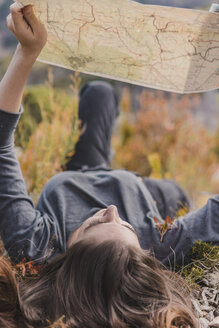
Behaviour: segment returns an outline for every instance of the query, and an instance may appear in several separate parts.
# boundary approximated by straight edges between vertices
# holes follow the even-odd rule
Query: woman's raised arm
[[[16,51],[5,75],[0,84],[0,108],[11,113],[15,113],[19,111],[24,88],[31,69],[45,44],[47,39],[47,33],[43,24],[38,20],[33,11],[33,7],[31,5],[22,8],[15,2],[10,8],[10,14],[7,18],[8,27],[16,36],[19,42]]]
[[[16,36],[19,42],[15,54],[9,67],[0,85],[0,232],[1,238],[8,253],[12,260],[18,262],[25,258],[27,260],[31,259],[40,261],[44,260],[55,253],[59,253],[65,251],[64,232],[60,230],[57,216],[47,209],[46,212],[35,209],[32,201],[27,192],[26,187],[14,149],[14,131],[20,116],[19,110],[24,87],[30,71],[35,61],[46,41],[47,35],[44,26],[39,22],[34,14],[31,5],[22,9],[17,4],[11,5],[11,13],[8,17],[8,27]]]

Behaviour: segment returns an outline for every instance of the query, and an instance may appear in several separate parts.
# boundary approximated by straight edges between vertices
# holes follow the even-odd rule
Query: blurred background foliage
[[[16,132],[15,139],[16,149],[27,186],[29,192],[36,203],[42,189],[46,182],[55,174],[61,171],[68,157],[73,155],[75,145],[79,137],[78,104],[77,90],[80,79],[77,74],[72,75],[72,83],[71,88],[73,92],[68,94],[59,89],[55,89],[52,85],[53,81],[52,71],[50,69],[49,74],[49,80],[46,85],[36,86],[27,88],[24,94],[23,101],[24,112],[22,116]]]
[[[123,94],[121,105],[121,112],[119,126],[113,141],[115,149],[114,168],[123,167],[131,171],[135,171],[144,176],[149,176],[155,178],[170,178],[176,180],[182,187],[186,189],[192,199],[196,199],[200,191],[218,192],[218,180],[213,178],[218,169],[219,151],[219,132],[218,128],[215,132],[210,131],[194,117],[193,112],[201,102],[201,96],[197,94],[195,95],[180,96],[175,94],[169,94],[159,91],[154,91],[144,90],[139,96],[140,107],[138,111],[133,113],[131,107],[129,90],[127,88]]]

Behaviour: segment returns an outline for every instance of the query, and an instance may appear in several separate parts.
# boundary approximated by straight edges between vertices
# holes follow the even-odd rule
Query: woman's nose
[[[120,221],[119,214],[116,206],[112,205],[110,205],[106,210],[104,214],[105,217],[106,215],[106,221],[110,222],[114,222],[119,223]]]

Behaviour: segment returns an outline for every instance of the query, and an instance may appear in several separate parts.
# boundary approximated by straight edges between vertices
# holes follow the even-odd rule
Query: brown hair
[[[97,245],[87,240],[75,244],[63,255],[45,267],[37,279],[17,284],[12,271],[6,263],[1,260],[0,269],[0,326],[10,328],[19,327],[24,328],[49,327],[51,323],[63,318],[57,327],[86,328],[154,328],[186,327],[197,328],[198,324],[193,314],[188,291],[184,281],[177,275],[167,270],[153,257],[146,251],[125,245],[118,241],[107,241]]]

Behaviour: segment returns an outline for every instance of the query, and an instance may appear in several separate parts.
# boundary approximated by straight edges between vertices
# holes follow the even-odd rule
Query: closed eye
[[[133,232],[134,232],[138,239],[139,241],[139,238],[135,230],[131,225],[127,224],[125,224],[123,223],[122,225],[127,228]]]
[[[100,224],[108,223],[109,222],[104,222],[100,220],[96,220],[92,222],[83,230],[85,231],[92,227],[97,225]],[[134,228],[130,225],[126,223],[121,223],[121,225],[129,229],[130,230],[137,236],[138,240],[139,240],[138,236]]]
[[[106,223],[100,220],[95,220],[90,223],[89,224],[84,230],[85,231],[90,228],[96,225],[103,223]]]

